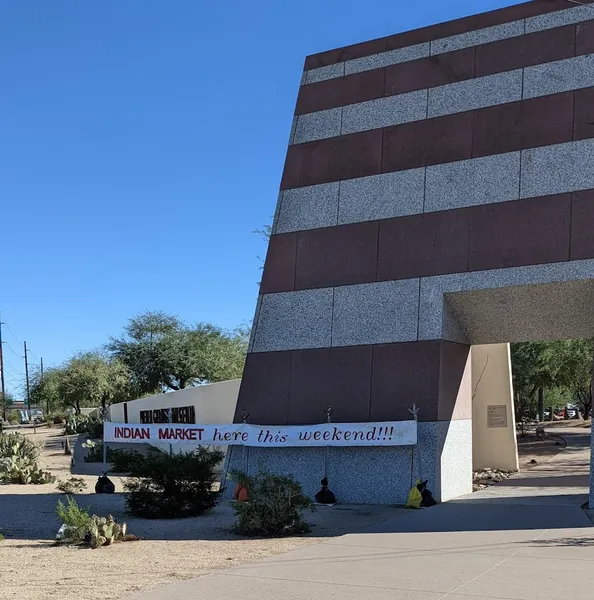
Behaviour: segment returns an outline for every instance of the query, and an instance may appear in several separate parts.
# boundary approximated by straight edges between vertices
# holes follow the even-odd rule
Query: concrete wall
[[[183,390],[150,396],[125,403],[115,404],[110,407],[109,419],[113,422],[125,423],[124,412],[124,405],[127,404],[128,423],[140,423],[140,411],[163,408],[194,406],[195,410],[197,423],[206,424],[228,424],[233,422],[240,385],[240,379],[194,387]],[[184,444],[181,449],[188,451],[199,446]],[[152,444],[164,450],[169,450],[169,444]],[[227,447],[217,447],[225,452]]]
[[[472,388],[473,392],[472,405],[473,470],[488,468],[511,470],[518,470],[518,461],[510,350],[509,344],[473,345],[471,349],[472,371]],[[489,407],[493,407],[489,418]],[[504,419],[499,418],[504,414]],[[506,426],[502,426],[505,420]]]

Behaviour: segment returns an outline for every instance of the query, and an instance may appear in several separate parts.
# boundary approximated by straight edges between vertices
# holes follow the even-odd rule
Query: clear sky
[[[4,329],[7,388],[21,397],[23,339],[27,340],[33,363],[43,356],[46,365],[58,364],[77,351],[98,347],[120,332],[128,317],[145,310],[165,310],[190,322],[206,321],[230,328],[252,320],[265,242],[251,232],[272,220],[304,56],[313,53],[512,4],[503,0],[427,0],[418,3],[395,0],[231,0],[101,0],[1,0],[0,15],[0,312],[10,329]]]

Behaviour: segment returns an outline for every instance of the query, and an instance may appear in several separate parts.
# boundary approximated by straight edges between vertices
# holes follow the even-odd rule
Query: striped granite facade
[[[404,420],[413,401],[421,406],[420,421],[434,424],[471,419],[471,395],[466,384],[470,345],[475,344],[594,335],[594,314],[582,303],[594,290],[594,6],[578,6],[562,0],[533,0],[519,5],[307,57],[299,93],[236,415],[237,420],[246,409],[254,423],[303,424],[323,421],[322,409],[331,403],[337,422]],[[435,450],[435,482],[451,468],[441,462],[444,448]],[[469,486],[442,482],[441,498],[448,485],[458,493]]]

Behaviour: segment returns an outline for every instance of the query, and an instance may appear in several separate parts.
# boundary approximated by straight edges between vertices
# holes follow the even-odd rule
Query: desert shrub
[[[127,492],[126,503],[129,512],[136,516],[153,519],[160,518],[175,518],[196,516],[212,508],[217,504],[219,492],[213,490],[216,477],[214,470],[224,456],[222,452],[200,447],[196,452],[167,454],[163,452],[152,452],[141,460],[132,461],[130,474],[131,478],[124,485]]]
[[[20,422],[20,418],[18,412],[14,410],[11,410],[7,412],[7,421],[12,425],[18,425]]]
[[[135,461],[143,459],[142,455],[137,452],[120,449],[115,449],[107,446],[106,459],[108,463],[112,463],[111,471],[117,473],[129,473]],[[103,462],[103,442],[96,442],[92,440],[87,440],[83,445],[87,450],[87,454],[84,458],[85,462]]]
[[[64,424],[66,420],[66,415],[63,413],[56,413],[48,416],[48,420],[52,422],[53,424],[58,425]]]
[[[108,460],[112,465],[111,472],[118,473],[130,473],[134,468],[136,462],[144,460],[144,456],[137,452],[128,450],[114,448],[114,449],[108,447]]]
[[[0,542],[4,540],[4,536],[0,533]]]
[[[237,533],[248,536],[262,536],[271,537],[292,535],[309,531],[309,526],[303,518],[304,510],[313,508],[310,499],[303,494],[301,485],[289,476],[276,475],[263,471],[254,476],[248,476],[243,473],[236,472],[232,473],[232,478],[246,487],[248,491],[248,502],[232,502],[233,507],[237,520],[234,529]]]
[[[52,483],[56,479],[49,473],[44,471],[38,467],[37,460],[39,456],[39,447],[32,441],[17,432],[0,434],[0,482],[18,484],[41,484]]]
[[[59,501],[56,510],[58,518],[62,521],[63,525],[55,540],[59,543],[78,545],[84,544],[92,548],[97,548],[135,537],[128,534],[126,524],[118,524],[111,515],[104,517],[89,514],[89,510],[78,506],[75,500],[69,496],[66,505]]]
[[[62,493],[73,495],[71,494],[81,493],[88,487],[84,479],[77,477],[70,477],[68,480],[64,481],[59,480],[56,486],[58,490],[64,492]]]
[[[103,421],[80,414],[74,415],[70,415],[66,418],[65,427],[65,434],[68,435],[83,434],[87,433],[92,438],[103,438]]]

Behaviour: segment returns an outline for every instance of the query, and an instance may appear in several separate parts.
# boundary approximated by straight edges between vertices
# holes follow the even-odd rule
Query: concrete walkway
[[[594,528],[580,507],[587,500],[589,463],[589,430],[555,431],[568,439],[568,448],[548,463],[484,491],[426,510],[406,513],[377,527],[259,562],[162,588],[152,593],[135,596],[137,600],[220,600],[238,597],[244,600],[362,600],[575,600],[594,596]]]

